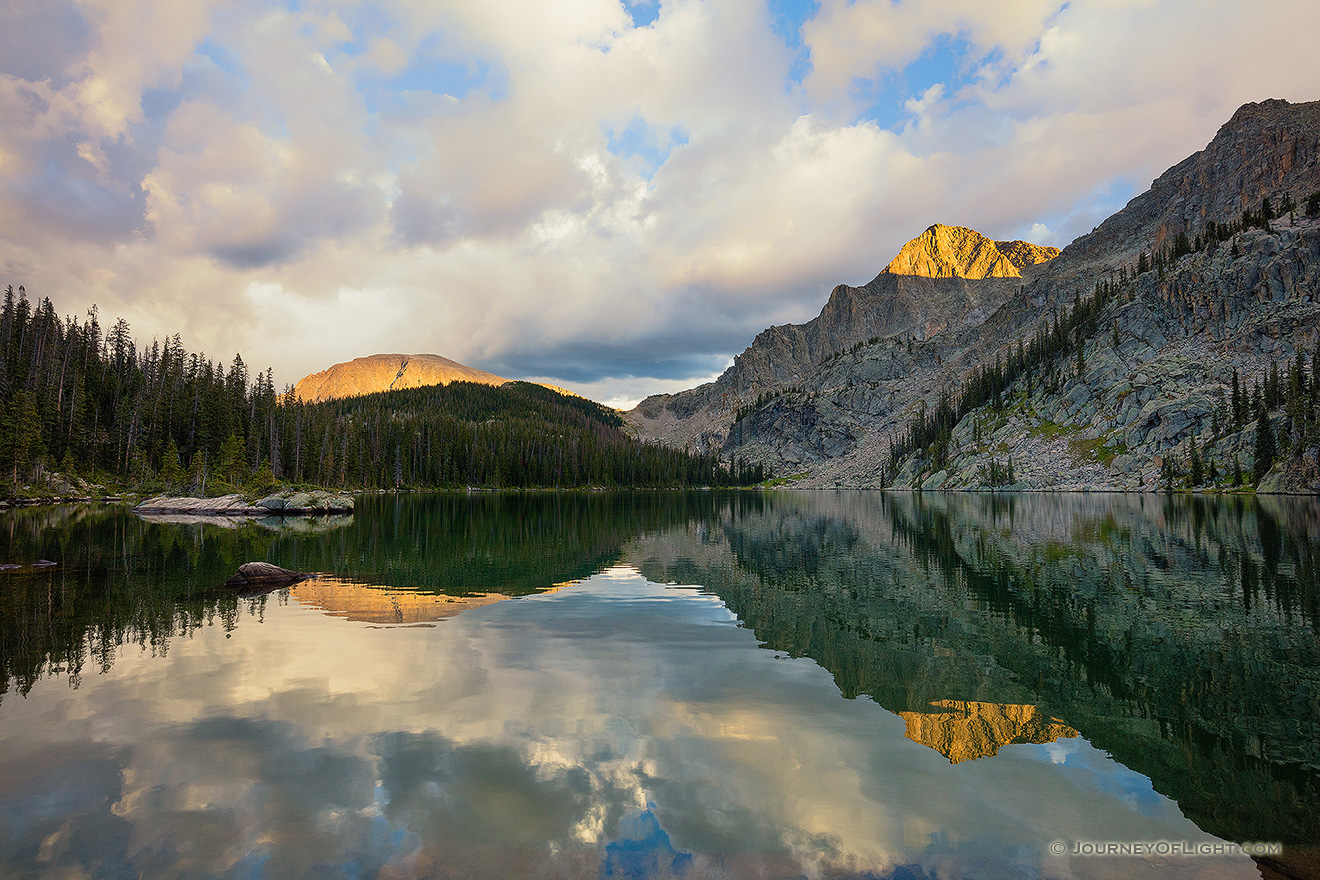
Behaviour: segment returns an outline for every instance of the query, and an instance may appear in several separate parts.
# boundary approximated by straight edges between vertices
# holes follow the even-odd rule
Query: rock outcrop
[[[375,354],[335,365],[305,377],[296,383],[294,391],[296,399],[312,402],[365,395],[384,391],[447,384],[457,380],[498,386],[507,383],[506,379],[434,354]]]
[[[1304,206],[1320,188],[1320,105],[1268,101],[1242,107],[1203,150],[1172,167],[1119,212],[1057,254],[1015,242],[995,242],[967,230],[936,225],[905,246],[887,270],[863,288],[837,287],[816,320],[765,330],[717,381],[679,394],[650,397],[626,416],[641,437],[759,462],[805,486],[984,487],[992,464],[1013,461],[1015,488],[1153,490],[1168,456],[1188,463],[1193,442],[1226,475],[1234,465],[1250,474],[1254,427],[1225,425],[1224,402],[1235,369],[1249,387],[1275,364],[1286,367],[1320,346],[1320,218],[1304,217]],[[1069,333],[1066,350],[1029,377],[1018,377],[996,406],[967,413],[951,430],[944,456],[914,455],[890,471],[888,451],[918,412],[933,413],[942,392],[955,396],[978,371],[1001,363],[1102,287],[1115,291],[1095,317]],[[1320,485],[1320,463],[1285,465],[1261,484],[1264,490],[1315,492]],[[1259,213],[1266,197],[1277,210],[1296,206],[1264,228],[1258,219],[1243,224],[1243,211]],[[1289,419],[1276,410],[1276,429],[1295,432]],[[1234,222],[1243,227],[1225,239],[1222,230]]]

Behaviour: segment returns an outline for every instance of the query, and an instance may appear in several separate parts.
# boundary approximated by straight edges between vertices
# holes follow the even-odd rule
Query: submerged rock
[[[311,574],[287,569],[270,563],[254,561],[240,565],[238,572],[225,582],[226,586],[243,588],[247,587],[266,588],[285,586],[311,578]]]

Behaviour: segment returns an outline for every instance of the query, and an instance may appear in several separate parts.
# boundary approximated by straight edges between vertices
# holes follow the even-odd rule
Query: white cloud
[[[805,85],[818,99],[827,100],[846,93],[855,79],[871,79],[890,71],[899,71],[918,58],[937,36],[958,36],[984,52],[1002,50],[1004,63],[1011,65],[1034,45],[1046,20],[1063,5],[1055,0],[1011,0],[989,4],[975,0],[945,0],[941,2],[874,0],[824,0],[816,17],[803,26],[803,41],[811,49],[812,71]]]
[[[281,385],[342,359],[378,351],[432,351],[508,375],[534,375],[618,401],[703,380],[768,324],[812,318],[835,283],[868,281],[902,243],[934,221],[967,224],[995,237],[1048,236],[1058,245],[1093,226],[1129,192],[1202,145],[1244,100],[1320,97],[1320,71],[1302,64],[1318,13],[1298,0],[1256,9],[1209,1],[1195,13],[1154,3],[903,3],[827,0],[801,31],[811,68],[801,85],[792,80],[794,59],[759,0],[663,2],[653,23],[636,29],[622,3],[600,0],[563,7],[534,2],[313,2],[291,11],[251,2],[208,7],[203,3],[83,3],[80,15],[25,11],[19,23],[50,46],[49,58],[14,52],[0,67],[0,183],[0,283],[22,283],[73,315],[98,301],[104,315],[125,314],[143,337],[182,331],[187,346],[276,368]],[[933,47],[965,46],[958,81],[926,83],[894,99],[901,123],[889,128],[863,116],[852,92],[857,81],[886,82]]]

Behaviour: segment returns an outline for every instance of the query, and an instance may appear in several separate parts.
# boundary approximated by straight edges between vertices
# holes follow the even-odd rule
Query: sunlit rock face
[[[302,379],[295,386],[295,397],[302,401],[313,402],[364,395],[385,391],[448,384],[457,380],[498,386],[507,383],[506,379],[434,354],[377,354],[334,365]]]
[[[953,700],[941,700],[932,704],[930,711],[906,711],[896,713],[906,721],[906,736],[941,753],[954,764],[995,755],[1004,745],[1029,743],[1041,744],[1078,736],[1078,732],[1059,721],[1041,713],[1036,706]]]
[[[1021,269],[1051,259],[1060,252],[1057,248],[1032,244],[1024,241],[994,241],[969,228],[937,224],[931,226],[921,235],[907,243],[884,270],[893,275],[912,275],[931,278],[963,278],[972,279],[1021,277]]]

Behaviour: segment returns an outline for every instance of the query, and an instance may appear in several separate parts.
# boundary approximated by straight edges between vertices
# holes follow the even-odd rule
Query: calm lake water
[[[1320,838],[1320,653],[1316,554],[1320,506],[1303,500],[1223,501],[1094,495],[678,493],[363,497],[354,517],[238,525],[143,521],[122,508],[42,507],[0,514],[0,560],[25,566],[0,575],[0,877],[632,878],[1264,877],[1313,875]],[[244,597],[219,587],[240,563],[254,558],[323,575],[285,590]],[[1209,853],[1093,856],[1077,848],[1163,841]],[[1283,856],[1256,860],[1225,852],[1216,842],[1284,842]]]

